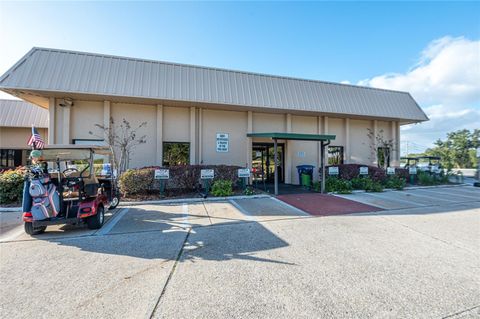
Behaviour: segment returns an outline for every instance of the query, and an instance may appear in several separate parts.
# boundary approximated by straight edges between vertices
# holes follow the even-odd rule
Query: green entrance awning
[[[274,142],[274,186],[275,190],[274,191],[275,195],[278,195],[278,155],[277,148],[278,140],[291,140],[314,141],[320,141],[320,147],[321,165],[322,173],[321,192],[324,193],[325,191],[325,178],[322,177],[326,176],[325,174],[325,149],[330,143],[330,141],[335,140],[336,136],[334,135],[309,134],[293,133],[287,133],[274,132],[270,133],[247,133],[247,137],[258,138],[271,138]]]
[[[275,132],[271,133],[247,133],[247,137],[268,138],[274,139],[293,140],[316,141],[328,141],[335,140],[336,136],[334,135],[311,134],[291,133],[286,133]]]

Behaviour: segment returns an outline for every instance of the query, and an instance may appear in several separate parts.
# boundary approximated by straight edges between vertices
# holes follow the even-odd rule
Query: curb
[[[0,212],[22,212],[22,207],[0,207]]]
[[[168,199],[164,200],[141,201],[139,202],[120,202],[119,206],[123,207],[143,205],[154,204],[164,204],[187,203],[192,203],[208,201],[226,201],[238,199],[243,199],[266,198],[270,198],[270,195],[262,194],[257,195],[253,195],[249,196],[243,195],[236,196],[220,197],[195,198]]]

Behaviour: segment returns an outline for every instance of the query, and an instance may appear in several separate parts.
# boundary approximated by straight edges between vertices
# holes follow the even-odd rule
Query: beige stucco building
[[[0,169],[10,168],[25,165],[27,160],[28,154],[30,148],[27,143],[32,133],[32,125],[36,127],[38,132],[45,139],[47,138],[48,124],[48,111],[36,105],[19,100],[12,100],[0,99]]]
[[[270,178],[273,163],[271,139],[247,138],[247,133],[280,132],[337,135],[329,146],[330,162],[373,164],[377,163],[376,140],[368,137],[368,129],[387,140],[393,140],[390,165],[396,167],[399,163],[400,125],[429,120],[408,93],[333,83],[298,79],[146,60],[50,49],[34,48],[0,78],[0,89],[49,110],[48,142],[52,144],[83,143],[96,139],[103,134],[94,124],[109,126],[110,117],[117,123],[127,119],[133,127],[146,122],[137,134],[146,136],[146,143],[137,146],[130,159],[130,168],[164,164],[171,146],[175,143],[187,149],[189,164],[228,164],[265,170],[265,177]],[[319,142],[305,141],[280,141],[280,181],[298,184],[297,165],[306,164],[320,166]]]

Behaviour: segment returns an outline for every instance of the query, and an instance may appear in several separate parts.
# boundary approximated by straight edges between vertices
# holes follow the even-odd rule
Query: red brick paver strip
[[[339,215],[343,214],[367,212],[381,211],[382,209],[377,207],[368,205],[361,203],[327,194],[309,193],[303,194],[295,194],[281,195],[277,196],[278,199],[284,202],[302,210],[312,215],[319,216]]]

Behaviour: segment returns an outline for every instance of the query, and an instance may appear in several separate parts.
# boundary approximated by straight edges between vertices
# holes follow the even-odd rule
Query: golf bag
[[[39,178],[35,178],[30,181],[29,190],[29,194],[32,200],[31,212],[34,220],[43,220],[49,218],[54,217],[58,215],[60,211],[60,197],[55,185],[51,182],[49,177],[41,177]]]

